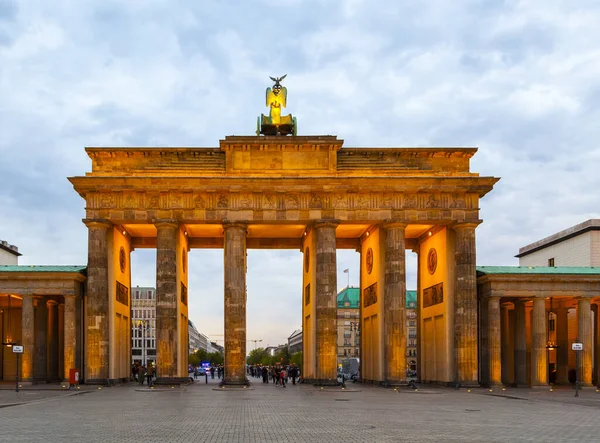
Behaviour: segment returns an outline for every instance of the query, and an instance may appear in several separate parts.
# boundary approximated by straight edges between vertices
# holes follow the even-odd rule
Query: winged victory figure
[[[263,134],[264,135],[296,135],[297,126],[295,118],[291,114],[282,116],[281,113],[281,107],[285,108],[287,104],[287,88],[282,86],[281,82],[287,75],[280,77],[270,77],[270,79],[276,83],[271,87],[267,88],[266,93],[266,106],[270,108],[269,116],[261,115],[258,122],[257,135]]]

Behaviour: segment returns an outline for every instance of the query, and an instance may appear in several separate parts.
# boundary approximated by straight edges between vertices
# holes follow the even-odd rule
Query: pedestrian
[[[194,379],[197,379],[198,377],[198,367],[194,367]]]
[[[268,383],[268,370],[266,366],[263,366],[262,369],[262,375],[263,383]]]
[[[286,386],[287,372],[285,369],[285,367],[282,367],[280,373],[279,372],[280,378],[280,382],[283,388],[287,387]]]
[[[213,364],[210,369],[211,379],[214,379],[215,372],[215,368]]]
[[[296,384],[297,370],[296,366],[294,365],[292,365],[290,371],[290,376],[292,379],[292,384],[294,385]]]
[[[148,365],[146,372],[147,383],[150,388],[153,384],[154,368],[154,367],[151,363],[150,365]]]
[[[138,374],[139,384],[143,386],[145,377],[146,375],[146,369],[144,365],[142,365],[139,367]]]

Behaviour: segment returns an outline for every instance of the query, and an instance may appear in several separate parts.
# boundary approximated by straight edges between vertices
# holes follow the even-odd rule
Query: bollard
[[[205,384],[208,384],[208,374],[209,373],[205,372]]]

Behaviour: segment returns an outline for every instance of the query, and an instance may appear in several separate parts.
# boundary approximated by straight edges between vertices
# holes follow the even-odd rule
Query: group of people
[[[224,370],[223,365],[217,365],[212,364],[209,368],[205,368],[198,366],[193,368],[194,379],[197,379],[199,375],[203,375],[206,373],[210,373],[211,379],[215,379],[215,372],[219,378],[217,379],[222,379],[224,374]]]
[[[296,384],[296,380],[300,374],[299,368],[293,364],[291,365],[275,365],[271,366],[255,365],[249,365],[247,368],[248,375],[257,378],[262,378],[262,382],[265,383],[273,382],[277,386],[281,386],[285,388],[291,377],[293,386]]]
[[[155,374],[155,369],[154,364],[155,363],[151,362],[146,366],[137,362],[132,365],[132,376],[133,380],[138,382],[142,386],[146,380],[148,386],[152,386]]]

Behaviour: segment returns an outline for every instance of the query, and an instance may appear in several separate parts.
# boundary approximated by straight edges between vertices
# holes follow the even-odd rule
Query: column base
[[[109,379],[86,379],[82,382],[85,384],[91,385],[95,385],[110,386],[110,384],[111,384]]]
[[[239,380],[240,379],[229,380],[223,379],[219,384],[219,386],[249,386],[250,384],[249,380],[246,378],[247,379]]]
[[[190,383],[190,378],[188,377],[159,377],[155,379],[153,383],[157,385],[177,385],[186,384]]]
[[[393,388],[398,387],[407,387],[411,384],[406,380],[387,380],[379,383],[385,387],[389,387]]]
[[[449,383],[449,385],[457,389],[462,388],[479,388],[482,386],[476,381],[464,381],[462,382],[453,382]]]
[[[303,383],[308,384],[312,384],[315,386],[336,386],[340,385],[340,384],[337,379],[305,379],[304,378]]]

